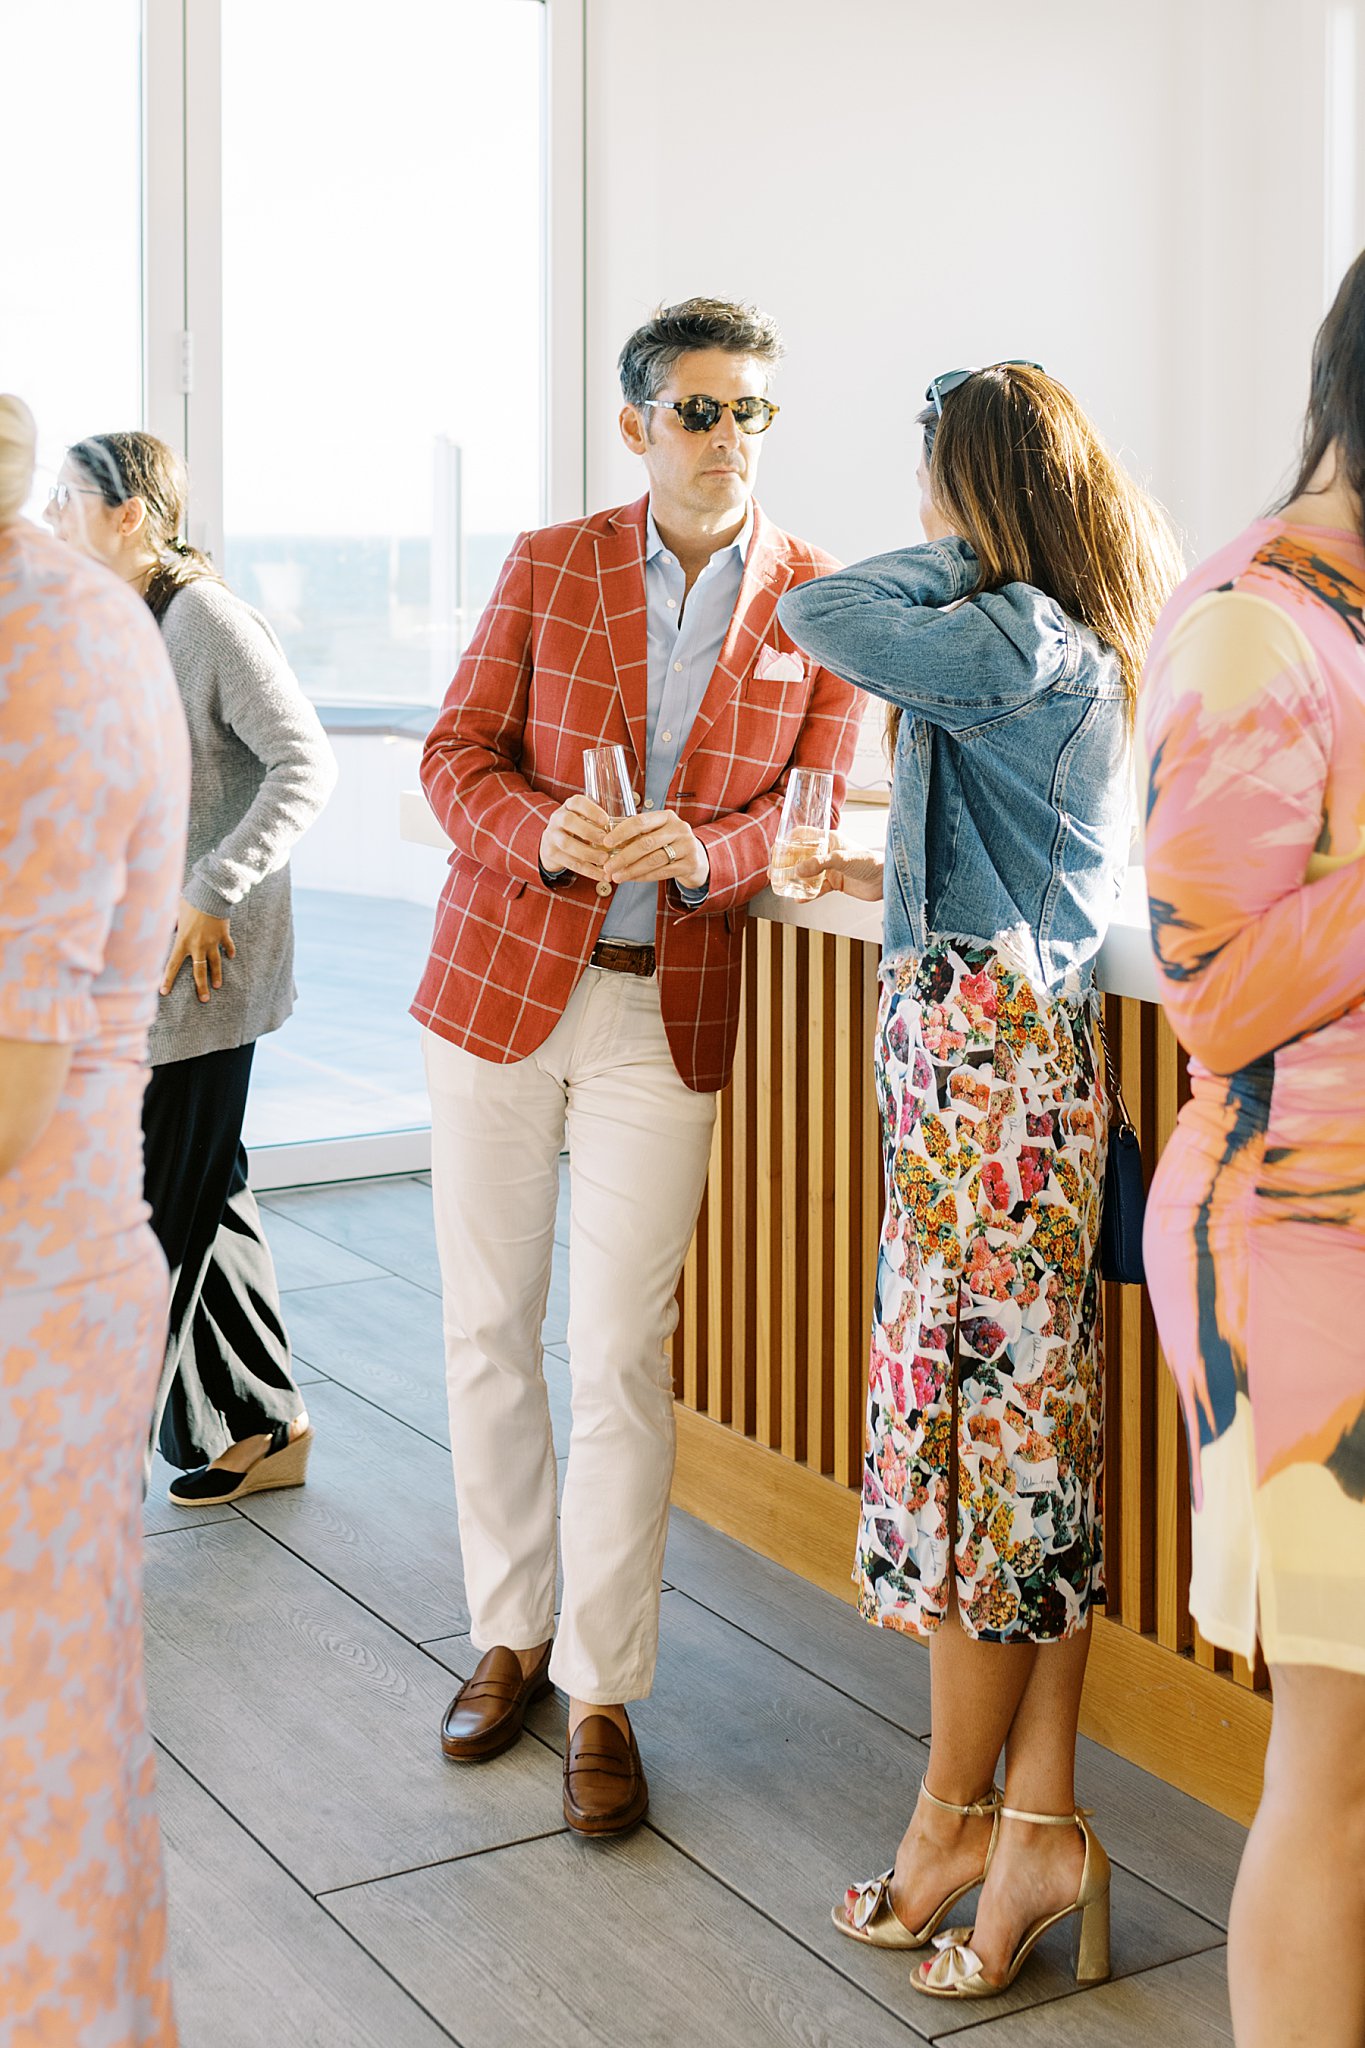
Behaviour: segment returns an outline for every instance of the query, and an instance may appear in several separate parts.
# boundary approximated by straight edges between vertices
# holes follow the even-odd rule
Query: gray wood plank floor
[[[436,1729],[456,1679],[474,1667],[451,1485],[430,1190],[424,1175],[398,1179],[269,1196],[264,1206],[316,1437],[308,1487],[195,1514],[171,1506],[159,1464],[146,1510],[148,1687],[159,1748],[178,2011],[184,2048],[436,2048],[905,2048],[961,2033],[976,2048],[1211,2048],[1231,2038],[1224,1970],[1227,1911],[1243,1831],[1092,1744],[1082,1744],[1079,1785],[1114,1862],[1114,1981],[1080,1994],[1070,1980],[1066,1937],[1051,1937],[1005,1999],[960,2005],[919,1999],[907,1983],[914,1958],[866,1950],[837,1936],[828,1909],[843,1885],[888,1861],[927,1761],[928,1659],[915,1644],[867,1629],[845,1605],[677,1511],[665,1560],[661,1655],[655,1694],[634,1712],[652,1791],[649,1823],[624,1843],[587,1845],[566,1833],[559,1805],[565,1705],[557,1696],[534,1709],[522,1744],[490,1765],[460,1770],[443,1762]],[[570,1442],[566,1219],[561,1213],[545,1327],[547,1384],[560,1469]]]

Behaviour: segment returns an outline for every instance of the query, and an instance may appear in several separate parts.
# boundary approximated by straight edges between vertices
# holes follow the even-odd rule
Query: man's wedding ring
[[[670,863],[674,862],[676,858],[674,847],[669,843],[665,843],[663,850],[667,859]]]

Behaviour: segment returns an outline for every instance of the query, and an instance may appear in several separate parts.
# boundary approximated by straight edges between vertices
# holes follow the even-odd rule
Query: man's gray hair
[[[626,402],[639,406],[658,395],[679,359],[690,351],[720,349],[759,360],[770,372],[782,357],[783,345],[774,320],[753,305],[713,298],[696,297],[656,309],[652,317],[629,337],[619,357],[621,388]]]

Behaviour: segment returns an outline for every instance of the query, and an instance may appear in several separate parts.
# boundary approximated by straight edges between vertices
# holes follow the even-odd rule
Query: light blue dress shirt
[[[732,544],[714,553],[687,595],[685,571],[660,537],[650,510],[646,521],[645,564],[648,663],[645,778],[642,812],[664,809],[677,765],[723,647],[742,581],[744,563],[753,532],[753,508]],[[602,931],[602,938],[645,944],[654,943],[659,884],[642,882],[617,885]],[[706,900],[707,887],[679,892],[691,907]]]

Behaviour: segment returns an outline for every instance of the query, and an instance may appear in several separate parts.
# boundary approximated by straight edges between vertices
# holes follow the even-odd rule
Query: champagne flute
[[[637,809],[624,749],[619,743],[583,750],[585,792],[607,815],[612,822],[637,815]],[[595,886],[598,896],[606,897],[612,894],[612,884],[600,879]]]
[[[826,858],[830,847],[834,779],[833,772],[797,767],[789,775],[778,833],[770,855],[769,880],[774,893],[800,902],[811,901],[821,893],[821,877],[809,879],[796,876],[795,869],[808,860]]]

